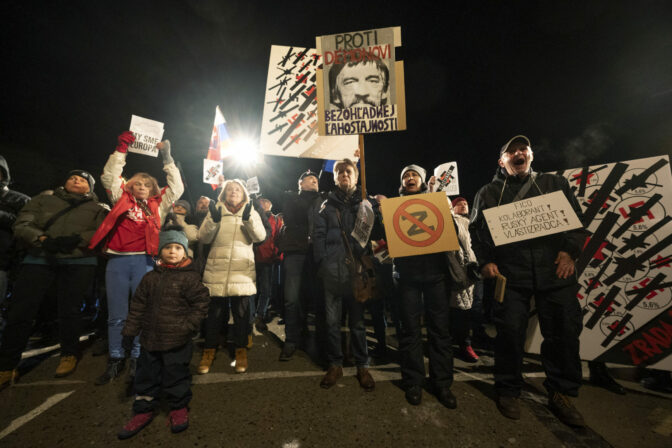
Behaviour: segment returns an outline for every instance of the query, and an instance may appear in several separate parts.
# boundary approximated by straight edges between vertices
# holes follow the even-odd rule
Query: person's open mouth
[[[526,162],[525,158],[523,157],[519,157],[515,159],[514,159],[513,163],[514,165],[519,167],[524,165]]]

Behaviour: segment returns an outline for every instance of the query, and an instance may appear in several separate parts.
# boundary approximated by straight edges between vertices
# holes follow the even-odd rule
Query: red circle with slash
[[[406,244],[416,247],[426,247],[436,242],[442,234],[444,226],[444,219],[439,209],[433,203],[419,199],[413,199],[403,203],[394,213],[393,218],[393,223],[396,234]],[[429,212],[433,213],[437,219],[437,228],[433,230],[406,210],[410,205],[419,205],[427,208]],[[411,238],[401,229],[400,222],[402,217],[408,220],[431,236],[425,240],[417,241]]]

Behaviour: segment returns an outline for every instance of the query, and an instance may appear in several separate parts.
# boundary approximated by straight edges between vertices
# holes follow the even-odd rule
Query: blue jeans
[[[349,275],[340,275],[331,268],[339,268],[336,266],[325,266],[320,272],[324,287],[324,301],[326,325],[326,353],[329,366],[343,366],[343,355],[341,343],[341,327],[343,306],[345,305],[348,315],[348,324],[351,335],[351,349],[357,367],[369,367],[369,361],[364,320],[364,304],[357,302],[352,294],[351,284],[349,280]]]
[[[153,269],[154,263],[150,255],[142,254],[138,255],[112,255],[108,261],[106,271],[106,280],[108,315],[108,335],[109,357],[114,358],[124,358],[125,354],[122,345],[122,337],[121,332],[125,324],[129,308],[129,299],[134,293],[143,276]],[[140,354],[140,347],[139,338],[136,336],[131,353],[131,358],[137,358]]]
[[[252,322],[257,317],[263,318],[265,315],[271,299],[272,293],[272,284],[274,265],[265,263],[256,263],[257,291],[256,300],[252,299],[250,301],[250,316]]]

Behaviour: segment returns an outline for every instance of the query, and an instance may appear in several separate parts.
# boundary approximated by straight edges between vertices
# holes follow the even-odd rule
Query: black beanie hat
[[[83,170],[73,170],[68,173],[66,180],[70,178],[71,176],[76,175],[81,177],[87,180],[88,183],[90,188],[90,191],[93,192],[95,184],[95,180],[93,176],[89,173]]]

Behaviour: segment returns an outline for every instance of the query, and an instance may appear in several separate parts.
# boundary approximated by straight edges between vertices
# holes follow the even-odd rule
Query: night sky
[[[458,161],[461,191],[471,202],[477,189],[492,178],[501,145],[516,133],[530,137],[535,155],[534,169],[545,171],[672,153],[672,2],[513,2],[509,1],[405,2],[403,7],[390,7],[394,2],[234,2],[209,0],[176,2],[109,1],[61,2],[4,1],[2,5],[2,109],[0,153],[8,159],[17,190],[33,195],[64,182],[66,173],[73,168],[90,170],[97,179],[119,133],[128,129],[132,113],[163,122],[176,160],[181,161],[192,198],[213,191],[202,182],[202,161],[207,152],[216,105],[220,105],[232,136],[259,137],[270,45],[315,46],[315,36],[401,25],[403,46],[397,49],[397,58],[405,62],[408,131],[365,135],[368,191],[396,196],[401,168],[414,162],[430,170],[441,162]],[[268,157],[257,169],[263,193],[274,197],[278,191],[296,188],[297,176],[307,168],[320,170],[321,160]],[[160,161],[132,153],[125,172],[148,171],[165,183]]]

